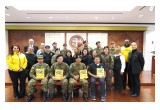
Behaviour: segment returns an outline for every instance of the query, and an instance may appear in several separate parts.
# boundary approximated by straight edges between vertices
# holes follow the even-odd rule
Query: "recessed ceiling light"
[[[115,17],[110,18],[113,20],[114,18]]]
[[[69,19],[69,17],[67,16],[64,18]]]
[[[28,19],[31,17],[26,17]]]
[[[142,13],[141,15],[139,15],[140,18],[144,16]]]
[[[10,14],[5,14],[6,16],[10,16]]]
[[[49,17],[49,19],[52,19],[54,17]]]
[[[94,19],[98,19],[100,18],[96,16],[95,18],[94,16]]]

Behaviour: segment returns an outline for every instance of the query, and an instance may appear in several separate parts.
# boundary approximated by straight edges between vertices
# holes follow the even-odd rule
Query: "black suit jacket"
[[[132,72],[134,74],[140,74],[142,71],[144,66],[145,60],[144,62],[144,58],[141,52],[137,50],[132,54],[132,52],[129,53],[129,57],[128,68],[128,72]]]
[[[38,49],[38,46],[34,45],[33,46],[34,50],[34,54],[36,54]],[[27,52],[28,51],[28,47],[30,46],[25,46],[24,48],[24,52]]]

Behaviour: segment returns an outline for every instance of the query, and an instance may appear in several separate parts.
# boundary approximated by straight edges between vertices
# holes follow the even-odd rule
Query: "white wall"
[[[155,33],[155,25],[150,26],[148,27],[148,31],[144,32],[144,36],[143,47],[143,54],[145,59],[145,63],[144,70],[151,71],[152,62],[152,58],[153,54],[151,53],[154,49],[155,51],[155,36],[156,38]],[[154,45],[153,43],[154,41]]]

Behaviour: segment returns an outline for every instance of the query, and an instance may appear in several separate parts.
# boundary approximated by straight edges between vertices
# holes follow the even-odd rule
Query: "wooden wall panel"
[[[110,32],[108,32],[108,45],[110,45],[110,44],[113,40],[116,44],[116,46],[120,45],[118,46],[123,46],[124,45],[124,41],[125,39],[129,39],[131,43],[132,42],[136,42],[138,46],[138,49],[141,51],[143,51],[143,32],[134,32],[136,31],[130,32],[121,32],[117,31],[119,32],[112,31]]]
[[[45,32],[58,32],[56,31],[16,31],[12,30],[14,31],[8,31],[9,47],[10,50],[11,45],[15,44],[15,43],[19,45],[20,45],[21,51],[22,52],[24,52],[24,46],[28,44],[28,40],[31,38],[33,38],[35,42],[35,45],[39,46],[41,44],[39,43],[45,42]],[[116,41],[116,45],[123,46],[124,42],[125,39],[129,39],[131,43],[132,42],[136,42],[138,46],[138,49],[141,51],[143,51],[143,32],[137,31],[138,32],[134,31],[109,31],[108,34],[108,45],[110,45],[110,42],[114,41],[115,43]],[[81,32],[85,32],[87,33],[91,31],[78,31]],[[72,31],[60,31],[63,32],[74,32]],[[98,34],[98,31],[94,31],[97,32]],[[100,30],[99,32],[101,32]]]
[[[33,40],[34,38],[35,45],[39,46],[40,44],[41,43],[45,41],[45,37],[44,33],[46,32],[43,31],[8,31],[9,48],[10,50],[10,47],[14,44],[18,44],[20,46],[21,50],[21,52],[24,52],[24,46],[28,45],[28,40],[32,38]]]

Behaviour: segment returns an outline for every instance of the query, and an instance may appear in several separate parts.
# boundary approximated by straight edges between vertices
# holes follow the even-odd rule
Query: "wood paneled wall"
[[[45,32],[53,32],[51,33],[58,32],[56,31],[30,31],[26,30],[28,31],[9,30],[8,33],[9,50],[10,52],[10,47],[14,44],[18,44],[20,46],[21,50],[21,52],[24,52],[24,46],[28,44],[28,40],[31,38],[33,38],[35,42],[35,45],[40,46],[40,43],[45,42]],[[125,39],[129,39],[131,43],[132,42],[136,42],[138,46],[138,49],[141,51],[143,51],[143,32],[141,31],[106,31],[108,34],[108,45],[110,45],[110,42],[114,41],[115,43],[116,41],[116,45],[123,46],[124,42]],[[87,32],[85,33],[94,32],[94,33],[97,32],[97,33],[102,32],[102,33],[105,31],[78,31],[79,32]],[[58,31],[59,32],[78,32],[76,31]]]
[[[10,51],[10,47],[14,44],[18,44],[20,46],[21,52],[24,52],[24,46],[28,45],[28,40],[32,38],[33,40],[34,38],[35,45],[39,46],[40,44],[41,43],[45,41],[45,34],[44,36],[45,31],[8,31],[8,38],[9,42],[8,40],[9,44],[9,53]]]
[[[128,32],[118,32],[120,31],[116,32],[115,31],[111,32],[108,32],[108,43],[110,46],[110,43],[114,41],[114,43],[115,41],[117,46],[120,45],[118,46],[123,46],[124,45],[124,41],[125,39],[129,39],[131,43],[132,42],[136,42],[138,46],[138,49],[141,51],[143,51],[143,32],[133,32],[135,31],[130,32],[126,31]]]

